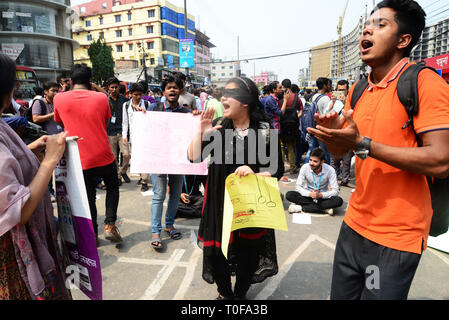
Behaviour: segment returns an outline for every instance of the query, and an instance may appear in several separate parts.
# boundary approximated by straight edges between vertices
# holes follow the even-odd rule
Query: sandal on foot
[[[155,250],[159,250],[163,249],[163,244],[160,237],[156,238],[151,239],[151,245]]]
[[[179,240],[183,237],[182,236],[181,232],[180,232],[174,228],[171,230],[165,230],[165,232],[167,232],[172,240]]]

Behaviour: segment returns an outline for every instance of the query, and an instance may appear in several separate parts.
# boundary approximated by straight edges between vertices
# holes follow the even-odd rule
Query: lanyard
[[[191,190],[190,191],[188,194],[190,197],[193,192],[194,187],[196,179],[196,177],[195,175]],[[186,193],[188,190],[187,182],[185,177],[185,175],[184,178],[184,182]]]
[[[314,185],[314,186],[319,192],[321,184],[323,175],[320,176],[319,183],[318,185],[316,184],[315,175],[313,172],[312,174]]]
[[[47,98],[45,98],[45,102],[46,104],[49,108],[51,112],[54,112],[54,108],[52,103],[48,102]]]

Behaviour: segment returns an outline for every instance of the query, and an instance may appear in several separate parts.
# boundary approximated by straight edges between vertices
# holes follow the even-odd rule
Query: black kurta
[[[209,167],[209,172],[203,209],[198,238],[203,244],[204,249],[203,270],[203,279],[211,285],[215,281],[212,268],[213,262],[217,257],[223,257],[221,249],[225,184],[226,178],[235,172],[238,167],[247,165],[256,173],[265,172],[269,165],[262,166],[257,155],[257,164],[249,164],[248,157],[249,148],[248,137],[242,138],[235,135],[231,146],[234,157],[229,159],[230,155],[225,153],[225,128],[219,130],[221,134],[223,162],[233,164],[220,164],[212,163]],[[250,228],[236,231],[231,234],[228,256],[231,263],[237,251],[244,247],[258,252],[258,268],[250,283],[261,283],[268,277],[274,276],[278,271],[275,238],[274,230]],[[250,126],[256,133],[258,149],[260,138],[264,138],[266,149],[263,154],[269,156],[270,148],[269,131],[270,127],[268,123],[257,123],[251,122]],[[276,156],[278,160],[277,171],[271,176],[281,179],[284,173],[284,166],[279,142]],[[218,119],[214,121],[213,126],[223,122],[223,126],[235,131],[232,123],[228,120]],[[237,163],[236,155],[243,152],[245,156],[244,163]],[[268,137],[261,137],[257,134],[257,130],[264,130]],[[244,139],[244,144],[236,143],[236,139]],[[203,151],[206,146],[211,142],[203,142]],[[211,157],[216,156],[212,150]]]

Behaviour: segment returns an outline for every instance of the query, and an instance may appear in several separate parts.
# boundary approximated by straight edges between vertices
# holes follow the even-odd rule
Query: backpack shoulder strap
[[[417,115],[419,111],[419,102],[418,81],[418,77],[420,72],[425,69],[429,69],[437,73],[437,71],[430,67],[426,66],[424,60],[417,63],[412,65],[406,70],[403,73],[399,79],[397,86],[397,91],[399,99],[405,108],[409,117],[409,119],[402,129],[405,129],[410,126],[414,127],[413,126],[413,117]]]
[[[351,106],[352,110],[354,110],[358,102],[365,91],[368,87],[369,83],[367,77],[362,77],[357,83],[353,91],[353,93],[351,99]]]
[[[38,99],[39,102],[41,106],[41,111],[40,115],[43,116],[41,115],[46,115],[47,113],[47,108],[45,103],[42,99]]]

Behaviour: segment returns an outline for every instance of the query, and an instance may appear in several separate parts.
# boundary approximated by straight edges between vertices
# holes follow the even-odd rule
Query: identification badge
[[[111,123],[114,124],[116,123],[116,117],[112,117],[111,119]]]

